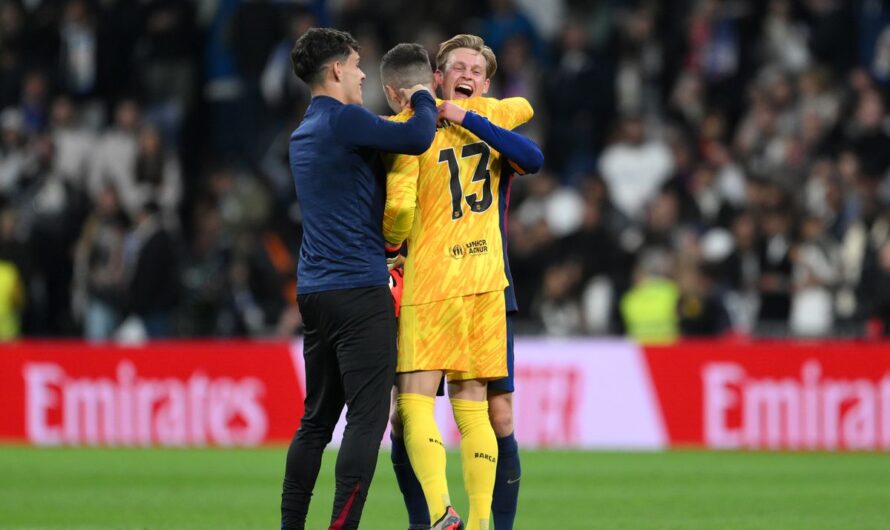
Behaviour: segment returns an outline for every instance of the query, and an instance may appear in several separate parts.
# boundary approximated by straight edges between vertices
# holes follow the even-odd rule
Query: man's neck
[[[333,85],[327,83],[314,87],[311,91],[311,97],[324,96],[332,98],[346,105],[346,99],[342,89],[339,85]]]

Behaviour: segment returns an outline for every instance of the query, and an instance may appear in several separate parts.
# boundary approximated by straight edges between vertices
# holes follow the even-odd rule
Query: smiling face
[[[349,55],[345,61],[337,61],[334,65],[335,69],[339,64],[339,75],[343,88],[345,101],[343,103],[360,105],[363,103],[362,90],[362,83],[366,76],[359,67],[360,57],[356,50],[351,50]]]
[[[465,99],[486,94],[490,86],[490,79],[486,78],[487,62],[482,52],[467,48],[458,48],[450,52],[448,59],[443,68],[435,72],[436,84],[442,88],[442,96],[444,100],[459,99]]]

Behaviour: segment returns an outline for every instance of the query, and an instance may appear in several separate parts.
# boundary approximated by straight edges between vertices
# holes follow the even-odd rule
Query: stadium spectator
[[[310,28],[318,24],[316,17],[309,12],[300,12],[293,15],[288,22],[288,28],[286,36],[272,49],[266,61],[260,80],[260,86],[266,105],[270,108],[283,114],[280,118],[285,118],[287,113],[303,114],[309,100],[309,89],[303,81],[291,74],[290,52],[297,39]],[[293,128],[285,127],[288,134]],[[288,173],[288,186],[290,184]]]
[[[94,210],[86,221],[75,249],[75,259],[73,283],[75,315],[83,319],[84,337],[92,341],[110,340],[122,320],[127,288],[124,266],[124,241],[129,227],[114,188],[107,186],[102,192]]]
[[[23,237],[24,231],[21,226],[19,209],[11,203],[0,199],[0,259],[13,263],[22,277],[23,284],[28,285],[33,265],[32,249],[29,241]]]
[[[853,119],[845,132],[846,139],[849,145],[859,158],[862,164],[862,169],[866,176],[871,177],[882,175],[890,165],[890,135],[887,134],[885,122],[886,118],[886,111],[883,99],[877,91],[870,90],[860,94]]]
[[[0,46],[0,109],[3,109],[17,102],[23,67],[21,57],[17,49]],[[13,2],[6,2],[6,6]]]
[[[777,65],[790,72],[799,72],[808,67],[811,61],[811,54],[807,44],[808,30],[807,25],[793,17],[791,0],[771,0],[763,24],[762,30],[764,37],[762,44],[762,56],[765,62]]]
[[[621,122],[617,140],[603,151],[599,164],[599,169],[609,189],[612,201],[620,212],[630,219],[641,219],[645,206],[655,195],[671,174],[673,167],[673,161],[670,151],[665,143],[659,139],[646,137],[645,125],[640,116],[626,116]]]
[[[25,303],[25,290],[18,270],[12,262],[0,259],[0,342],[13,340],[19,337],[21,331],[20,320],[20,312]]]
[[[742,84],[738,82],[743,72],[743,56],[745,41],[743,33],[743,17],[748,14],[739,3],[716,0],[698,0],[691,9],[688,21],[685,37],[686,52],[684,62],[687,68],[701,75],[705,85],[705,90],[709,101],[719,104],[721,108],[736,109],[743,94]]]
[[[220,332],[220,315],[228,295],[228,280],[226,273],[231,262],[233,234],[228,231],[223,222],[220,209],[217,204],[211,201],[200,201],[193,209],[193,218],[189,224],[193,227],[191,240],[183,259],[181,277],[182,295],[179,313],[181,317],[182,333],[188,336],[211,336]]]
[[[588,35],[585,27],[576,21],[568,20],[561,34],[556,61],[553,67],[542,76],[542,91],[544,108],[550,120],[545,139],[545,158],[549,167],[559,172],[567,180],[576,174],[591,171],[595,166],[595,153],[600,149],[605,138],[606,124],[610,123],[613,110],[611,81],[604,66],[596,61],[587,48]]]
[[[823,336],[830,333],[834,322],[834,300],[835,290],[840,278],[840,262],[838,245],[826,234],[824,221],[816,215],[808,215],[803,221],[801,228],[801,241],[792,254],[793,267],[792,276],[793,283],[790,316],[791,333],[800,336]]]
[[[116,105],[114,126],[105,131],[99,139],[94,151],[88,176],[87,189],[92,200],[96,200],[106,185],[112,185],[119,197],[124,211],[133,219],[140,211],[143,197],[136,183],[136,160],[139,148],[138,135],[141,116],[141,110],[137,102],[127,98]]]
[[[98,79],[100,68],[99,60],[100,50],[100,42],[98,20],[89,3],[85,0],[73,0],[65,3],[59,28],[59,64],[61,85],[67,93],[77,98],[84,99],[96,94],[99,87]]]
[[[726,305],[732,327],[738,332],[747,334],[754,330],[759,301],[758,283],[760,278],[759,231],[755,216],[750,212],[743,211],[734,218],[731,224],[731,233],[728,245],[729,251],[722,255],[715,256],[713,260],[716,271],[715,276],[719,290],[725,293]]]
[[[0,341],[17,338],[22,332],[27,332],[26,310],[28,306],[28,302],[31,260],[30,249],[27,243],[21,240],[18,234],[17,212],[13,207],[0,201],[0,286]]]
[[[659,250],[654,250],[642,254],[635,269],[633,287],[622,296],[620,303],[621,316],[628,336],[641,343],[648,344],[671,343],[679,337],[679,326],[678,303],[681,295],[677,285],[671,278],[674,268],[671,255]]]
[[[836,75],[844,75],[854,60],[855,55],[856,25],[853,16],[854,7],[852,2],[847,2],[839,0],[805,0],[802,4],[806,13],[809,30],[809,48],[815,60],[830,67]]]
[[[514,278],[515,290],[518,306],[531,315],[530,309],[541,285],[541,272],[554,262],[556,244],[555,237],[546,221],[545,210],[550,195],[557,185],[555,177],[548,173],[543,173],[532,178],[517,178],[517,188],[526,188],[517,191],[517,195],[521,195],[520,191],[525,191],[525,198],[521,200],[521,206],[515,210],[508,230],[511,272]]]
[[[791,224],[790,213],[779,204],[763,215],[760,229],[764,237],[759,252],[759,265],[761,274],[758,283],[760,295],[760,304],[758,316],[758,327],[760,332],[771,335],[781,335],[786,332],[790,314],[791,294],[792,255]]]
[[[0,195],[10,199],[15,198],[22,192],[26,184],[25,180],[27,168],[33,163],[33,157],[27,146],[28,138],[25,134],[24,125],[24,118],[21,112],[15,107],[9,107],[0,111],[0,160]]]
[[[138,200],[144,203],[150,201],[157,203],[161,211],[162,221],[166,227],[175,229],[178,225],[178,209],[182,196],[182,183],[181,170],[178,159],[175,154],[164,145],[160,131],[152,125],[146,125],[141,128],[138,135],[137,151],[135,159],[135,177],[132,185],[135,189],[132,194],[138,194]]]
[[[149,11],[152,6],[164,3],[152,1],[147,3],[135,2],[91,3],[96,10],[99,30],[97,88],[95,96],[87,99],[74,97],[80,107],[80,111],[89,127],[97,129],[104,127],[114,104],[122,99],[143,93],[142,67],[147,66],[140,54],[145,49],[143,37],[145,32],[144,23],[147,19],[142,15]]]
[[[148,338],[168,338],[175,334],[174,316],[180,294],[179,279],[179,261],[175,240],[163,225],[158,204],[149,201],[138,211],[133,228],[127,235],[124,244],[124,270],[128,281],[127,292],[127,314],[138,317]]]
[[[22,94],[19,108],[23,113],[25,132],[31,135],[42,133],[48,120],[49,109],[48,94],[49,87],[46,75],[38,71],[33,71],[26,74],[22,84]]]
[[[681,335],[689,337],[715,337],[724,333],[730,326],[729,317],[722,299],[715,289],[712,273],[696,261],[692,260],[686,262],[679,272],[678,285],[680,289],[678,304],[679,327]]]
[[[890,338],[890,239],[879,247],[877,253],[877,265],[867,282],[874,291],[869,293],[868,298],[867,311],[868,317],[875,319],[879,322],[884,336]]]
[[[642,249],[659,249],[668,253],[672,253],[680,249],[680,232],[677,228],[680,218],[679,201],[675,192],[665,190],[655,196],[646,209],[646,219],[643,228],[643,234]]]
[[[654,117],[660,115],[662,104],[660,80],[664,66],[662,45],[656,37],[656,22],[652,8],[644,5],[628,11],[620,18],[621,28],[619,32],[618,62],[615,73],[615,92],[617,96],[617,110],[622,115],[637,114]]]
[[[35,262],[35,276],[43,287],[34,294],[35,310],[40,315],[37,319],[37,332],[57,336],[69,335],[75,331],[71,309],[71,282],[73,270],[73,248],[78,238],[87,209],[83,194],[54,170],[54,149],[50,136],[43,134],[32,139],[28,146],[31,159],[24,178],[27,187],[19,200],[30,207],[22,210],[22,222],[27,228],[27,236],[33,243]]]
[[[236,159],[246,159],[251,148],[247,139],[243,119],[245,88],[237,63],[232,35],[238,9],[240,2],[231,0],[219,3],[216,8],[209,11],[208,27],[204,36],[203,72],[204,78],[203,90],[208,122],[209,147],[212,153],[223,153]]]
[[[746,174],[741,166],[733,157],[730,148],[721,140],[710,142],[706,147],[702,157],[716,170],[715,181],[720,199],[728,209],[738,209],[744,207],[747,190]]]
[[[503,53],[505,44],[515,37],[520,37],[527,42],[538,61],[545,61],[544,49],[537,31],[532,21],[528,16],[517,4],[515,0],[490,0],[490,10],[488,16],[483,20],[481,36],[499,57]]]
[[[580,298],[576,289],[581,279],[581,270],[578,264],[574,262],[562,262],[553,265],[546,270],[543,275],[541,298],[537,312],[540,316],[545,331],[548,335],[561,336],[569,336],[581,333],[583,326],[582,309],[580,303]]]
[[[144,23],[135,46],[133,62],[139,65],[136,70],[146,117],[160,128],[165,144],[177,144],[187,115],[193,103],[197,74],[193,58],[198,38],[195,26],[192,3],[173,0],[156,0],[143,5],[139,17]]]
[[[232,237],[243,229],[254,228],[262,226],[270,220],[272,199],[267,188],[264,183],[247,170],[224,164],[212,172],[209,179],[207,194],[207,199],[211,200],[219,210],[227,232]]]
[[[540,66],[531,53],[527,39],[521,36],[514,36],[505,42],[498,62],[499,66],[496,76],[496,81],[498,96],[502,98],[518,96],[526,98],[534,107],[540,99],[538,80],[541,74]]]
[[[17,84],[21,82],[21,77],[11,74],[21,65],[17,63],[28,45],[27,27],[24,14],[20,5],[16,2],[6,0],[0,3],[0,49],[3,59],[0,63],[0,70],[4,75],[0,77],[0,88],[0,107],[4,107],[12,103],[18,97],[18,89]]]
[[[63,95],[56,98],[51,104],[49,131],[54,147],[55,153],[53,170],[73,186],[83,193],[86,189],[87,183],[87,177],[96,140],[95,136],[91,130],[82,124],[77,108],[68,96]]]
[[[578,268],[577,285],[571,286],[580,296],[582,325],[579,331],[604,335],[614,328],[612,321],[612,309],[616,287],[619,282],[616,272],[622,266],[623,252],[614,239],[607,226],[607,205],[603,204],[603,192],[589,191],[585,194],[581,224],[579,228],[559,241],[560,253],[564,260]],[[589,189],[601,185],[601,181],[594,181],[588,184]],[[574,270],[570,268],[566,271],[571,274]]]
[[[382,41],[385,37],[383,30],[387,25],[385,18],[386,14],[377,2],[366,0],[347,0],[343,5],[340,11],[335,17],[335,26],[349,32],[354,35],[365,34],[374,41]],[[421,8],[420,14],[423,19],[432,15]]]
[[[244,336],[261,337],[271,335],[278,322],[285,305],[281,278],[273,263],[261,238],[261,234],[254,231],[243,231],[234,242],[232,263],[228,266],[227,297],[218,320],[217,334],[228,336]]]
[[[679,123],[685,129],[691,131],[696,130],[704,116],[706,109],[705,105],[704,82],[700,74],[687,69],[680,74],[672,89],[668,103],[669,116]]]

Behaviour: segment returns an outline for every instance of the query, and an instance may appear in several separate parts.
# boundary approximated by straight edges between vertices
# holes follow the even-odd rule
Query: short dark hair
[[[422,45],[414,43],[403,43],[397,45],[388,51],[381,59],[381,78],[384,84],[397,88],[406,88],[419,84],[430,84],[432,80],[432,69],[428,53]]]
[[[345,60],[353,50],[357,52],[361,49],[357,42],[349,33],[331,28],[311,28],[296,41],[291,53],[294,74],[312,87],[321,81],[321,68],[333,59]]]

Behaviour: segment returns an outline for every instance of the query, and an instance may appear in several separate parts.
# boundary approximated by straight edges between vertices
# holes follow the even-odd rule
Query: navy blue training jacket
[[[387,285],[389,277],[386,265],[382,232],[382,220],[385,201],[385,175],[378,151],[385,151],[417,155],[427,150],[433,141],[436,123],[436,101],[425,91],[418,91],[411,99],[416,115],[404,123],[389,122],[358,105],[348,105],[326,96],[313,97],[301,123],[291,136],[289,152],[290,163],[303,220],[303,234],[297,273],[297,293],[302,294],[342,289]]]

